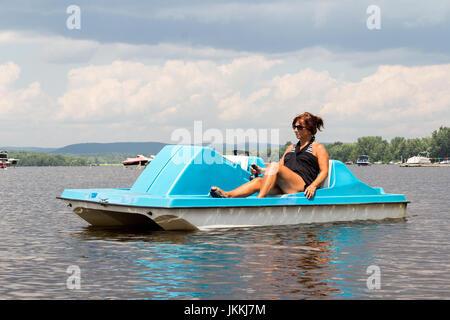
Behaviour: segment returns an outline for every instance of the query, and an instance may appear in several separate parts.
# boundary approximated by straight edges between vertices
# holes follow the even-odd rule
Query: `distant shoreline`
[[[415,163],[417,164],[411,163],[403,163],[398,166],[403,167],[450,167],[450,164],[430,163],[431,164],[421,164]]]

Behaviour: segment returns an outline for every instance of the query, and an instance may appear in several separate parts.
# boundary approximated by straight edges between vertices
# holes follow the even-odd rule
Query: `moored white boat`
[[[430,164],[431,162],[428,152],[420,152],[417,156],[409,157],[406,163],[409,164]]]

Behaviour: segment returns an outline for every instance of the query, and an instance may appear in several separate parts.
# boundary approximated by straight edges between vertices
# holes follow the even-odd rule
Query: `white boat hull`
[[[406,218],[406,203],[377,203],[355,204],[287,206],[249,207],[221,207],[199,208],[162,208],[134,207],[73,200],[64,200],[72,207],[74,212],[93,226],[113,227],[136,226],[144,226],[167,230],[190,230],[216,228],[305,224],[310,223],[323,223],[368,220],[376,220]]]
[[[411,164],[429,164],[432,162],[428,159],[430,158],[420,157],[416,157],[409,158],[406,163]]]

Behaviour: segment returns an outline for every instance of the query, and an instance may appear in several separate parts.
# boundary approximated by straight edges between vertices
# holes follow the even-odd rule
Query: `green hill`
[[[166,143],[154,142],[117,142],[115,143],[85,143],[75,144],[69,145],[52,151],[49,153],[56,154],[71,154],[84,155],[93,154],[112,153],[131,154],[135,155],[140,154],[157,154],[163,147],[167,145]]]

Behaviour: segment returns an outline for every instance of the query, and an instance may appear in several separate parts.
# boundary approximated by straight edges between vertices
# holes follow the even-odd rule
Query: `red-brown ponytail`
[[[317,130],[321,131],[322,130],[320,129],[324,127],[324,123],[323,120],[320,116],[316,116],[308,112],[304,112],[304,113],[299,115],[295,117],[292,123],[293,128],[294,127],[298,120],[303,120],[304,123],[306,128],[310,131],[312,135],[316,134]]]

